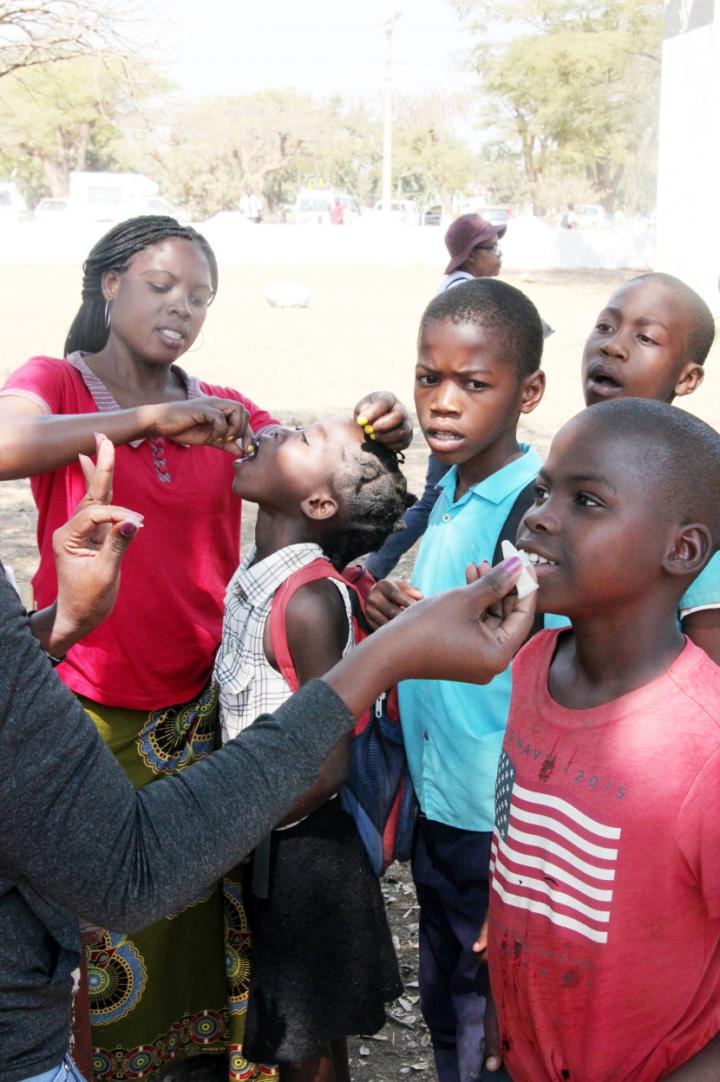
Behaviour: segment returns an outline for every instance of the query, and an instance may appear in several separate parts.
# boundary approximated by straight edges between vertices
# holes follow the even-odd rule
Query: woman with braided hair
[[[85,262],[81,305],[68,334],[64,359],[36,356],[11,375],[0,393],[0,419],[25,418],[33,493],[38,509],[40,565],[33,582],[37,604],[44,607],[57,591],[50,541],[56,527],[67,520],[85,491],[77,454],[94,454],[94,433],[101,431],[117,446],[115,501],[144,513],[145,526],[123,571],[123,586],[112,616],[67,654],[56,671],[77,696],[137,788],[185,767],[213,750],[216,711],[209,679],[221,629],[223,592],[238,560],[240,514],[231,492],[233,458],[244,451],[253,433],[277,422],[235,390],[204,383],[187,374],[176,362],[196,341],[218,286],[217,264],[210,246],[200,234],[168,217],[142,216],[117,225],[96,243]],[[89,947],[89,984],[93,1029],[95,1079],[136,1079],[193,1052],[226,1052],[223,904],[216,889],[140,934],[131,937],[107,931]],[[395,446],[407,442],[408,417],[392,396],[376,395],[358,404],[379,438]],[[237,1078],[271,1078],[271,1068],[241,1063]],[[202,848],[204,839],[190,835],[186,845]]]

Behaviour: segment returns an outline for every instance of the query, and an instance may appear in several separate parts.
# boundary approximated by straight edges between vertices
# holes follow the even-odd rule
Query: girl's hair
[[[83,266],[82,302],[69,330],[64,349],[65,356],[77,350],[92,353],[100,351],[107,342],[109,331],[106,321],[106,303],[102,291],[102,278],[108,271],[125,272],[133,255],[168,238],[180,238],[198,245],[207,259],[210,271],[213,298],[216,293],[218,284],[218,270],[215,255],[206,239],[194,229],[181,225],[170,216],[147,215],[133,218],[114,226],[94,245]]]
[[[328,558],[339,571],[352,561],[380,547],[389,535],[402,527],[401,521],[405,510],[415,502],[415,497],[408,493],[406,480],[399,467],[401,456],[374,442],[366,441],[347,466],[343,466],[333,475],[332,486],[340,501],[341,511],[323,539],[322,546]]]

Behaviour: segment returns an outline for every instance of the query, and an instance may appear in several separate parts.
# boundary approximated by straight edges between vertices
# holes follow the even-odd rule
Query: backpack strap
[[[535,478],[523,488],[517,496],[499,533],[492,561],[493,566],[502,560],[502,541],[507,540],[514,545],[521,520],[535,501]],[[527,637],[529,639],[544,627],[543,613],[536,613],[529,633]]]
[[[357,589],[341,575],[325,557],[319,557],[289,576],[276,591],[272,600],[269,618],[270,641],[279,671],[293,691],[298,691],[299,682],[288,644],[286,626],[286,613],[289,602],[295,592],[306,583],[329,578],[337,580],[349,588],[352,606],[354,631],[357,639],[357,610],[356,605]]]

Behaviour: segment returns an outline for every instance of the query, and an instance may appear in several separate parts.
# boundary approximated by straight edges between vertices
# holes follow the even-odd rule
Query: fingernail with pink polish
[[[127,521],[122,523],[120,530],[121,535],[126,538],[132,538],[138,532],[139,524],[135,522]]]
[[[505,560],[499,565],[501,569],[510,574],[514,574],[522,569],[522,560],[517,556],[511,556]]]

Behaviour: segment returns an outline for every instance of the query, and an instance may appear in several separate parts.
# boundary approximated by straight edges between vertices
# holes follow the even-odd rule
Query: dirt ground
[[[284,419],[302,421],[334,411],[347,411],[368,389],[392,388],[411,406],[415,339],[419,317],[436,284],[437,276],[425,268],[308,268],[303,269],[234,267],[221,275],[220,292],[209,314],[201,346],[183,359],[184,368],[205,379],[237,388]],[[553,433],[582,406],[579,365],[583,342],[611,291],[633,272],[537,272],[503,277],[529,293],[543,316],[557,331],[546,343],[544,362],[549,385],[543,402],[522,427],[524,437],[546,451]],[[432,1056],[420,1017],[416,979],[417,907],[407,868],[395,867],[385,879],[384,890],[406,986],[405,996],[391,1006],[389,1022],[379,1035],[352,1042],[352,1069],[355,1082],[394,1082],[407,1076],[422,1082],[434,1080]],[[33,354],[60,355],[65,335],[78,303],[80,272],[76,267],[0,267],[0,316],[5,347],[0,363],[0,380]],[[34,511],[26,481],[0,484],[0,529],[2,558],[12,565],[21,583],[28,583],[35,562]],[[720,379],[716,344],[703,388],[684,404],[712,424],[720,424]],[[311,306],[302,310],[271,309],[263,293],[269,282],[289,279],[303,283],[311,290]],[[420,435],[407,455],[406,470],[412,490],[421,493],[427,457]],[[172,1072],[194,1082],[209,1082],[209,1070]],[[250,507],[244,521],[244,545],[251,536],[253,517]]]

